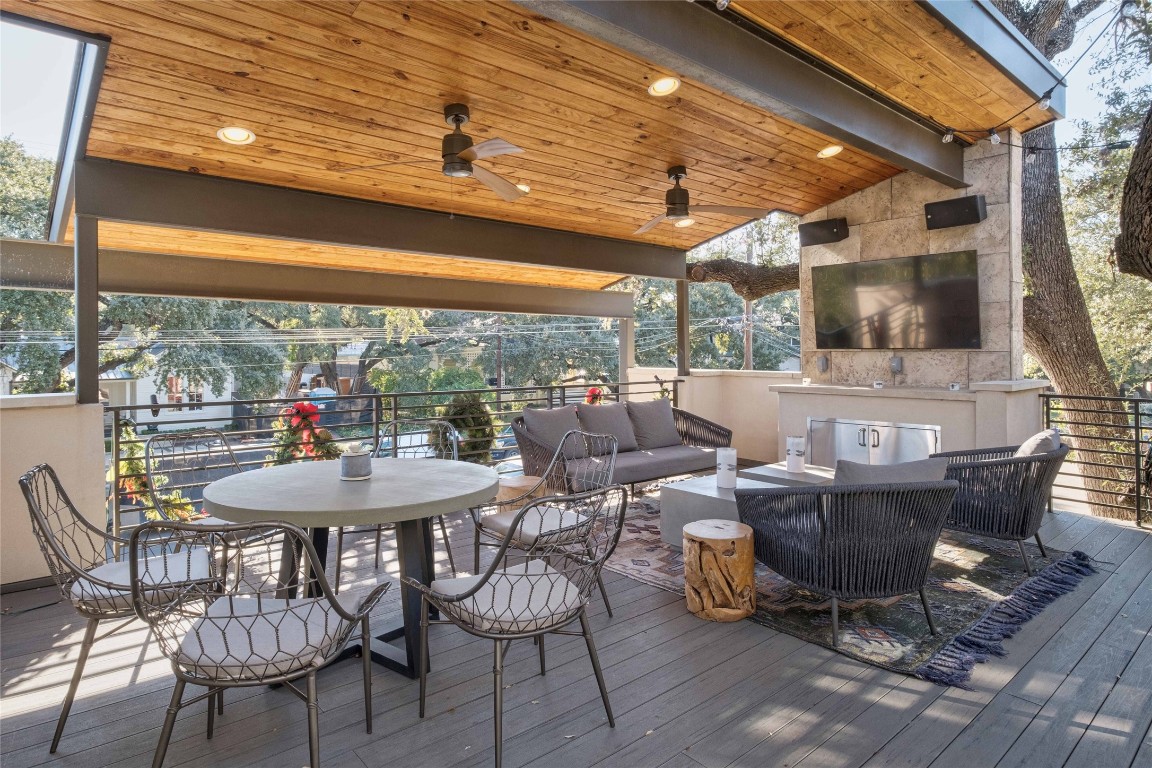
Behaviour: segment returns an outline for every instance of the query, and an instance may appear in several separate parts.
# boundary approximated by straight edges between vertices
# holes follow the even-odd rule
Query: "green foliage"
[[[459,393],[441,410],[440,417],[453,425],[460,434],[460,458],[465,461],[484,464],[490,463],[495,433],[492,416],[487,405],[478,393]]]
[[[429,388],[436,391],[450,391],[484,389],[487,385],[483,372],[477,368],[471,366],[445,365],[431,372],[428,380]]]
[[[120,496],[120,509],[143,506],[146,520],[172,519],[186,521],[204,516],[197,511],[193,502],[184,496],[180,489],[175,489],[166,493],[158,493],[163,512],[153,507],[149,490],[144,443],[139,440],[133,421],[125,420],[119,424],[120,432],[119,455],[117,460],[119,479],[116,491]],[[153,474],[153,478],[158,484],[161,489],[168,481],[167,476]],[[113,483],[115,473],[111,464],[107,473],[106,482]]]
[[[8,136],[0,140],[0,237],[41,240],[46,238],[52,184],[55,165],[53,160],[28,154],[21,143]]]

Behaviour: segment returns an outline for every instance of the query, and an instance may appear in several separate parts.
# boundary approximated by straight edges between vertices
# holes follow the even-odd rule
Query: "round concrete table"
[[[203,489],[204,512],[230,522],[281,520],[309,529],[322,566],[326,563],[330,527],[395,523],[400,574],[430,584],[434,577],[430,518],[475,506],[495,498],[500,485],[494,469],[464,462],[422,458],[373,459],[371,480],[340,481],[340,461],[302,462],[243,472],[217,480]],[[418,675],[420,595],[402,585],[403,627],[386,631],[372,643],[373,659],[412,678]],[[406,647],[400,648],[387,642],[403,635]]]

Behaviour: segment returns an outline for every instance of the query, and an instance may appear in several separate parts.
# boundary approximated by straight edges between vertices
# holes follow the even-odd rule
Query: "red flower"
[[[319,418],[318,414],[319,410],[318,406],[312,403],[304,402],[297,402],[290,408],[285,410],[285,414],[291,416],[290,421],[291,427],[295,428],[299,427],[303,424],[307,428],[316,424]]]
[[[603,398],[603,391],[597,387],[590,387],[587,391],[585,401],[586,404],[600,404]]]

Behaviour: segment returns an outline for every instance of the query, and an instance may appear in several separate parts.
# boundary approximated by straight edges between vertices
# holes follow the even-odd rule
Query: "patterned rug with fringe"
[[[1064,553],[1047,547],[1048,556],[1043,558],[1034,544],[1026,544],[1035,576],[1028,578],[1015,543],[944,531],[936,550],[926,590],[940,634],[931,636],[917,594],[877,601],[841,602],[839,653],[874,665],[941,684],[966,688],[975,665],[993,656],[1007,655],[1003,643],[1059,596],[1070,592],[1095,569],[1089,557],[1081,552]],[[683,595],[683,566],[679,550],[668,546],[660,539],[658,497],[652,496],[632,502],[618,547],[606,568],[653,586]],[[757,610],[749,620],[831,649],[830,600],[796,586],[757,562],[756,568]]]

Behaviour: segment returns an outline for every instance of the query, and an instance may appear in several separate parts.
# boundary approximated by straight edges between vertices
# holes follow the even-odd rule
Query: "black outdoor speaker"
[[[817,245],[841,241],[846,239],[849,235],[848,225],[845,218],[836,218],[802,224],[799,225],[799,237],[801,246]]]
[[[924,204],[927,230],[933,230],[978,223],[986,219],[987,214],[985,198],[983,194],[963,197],[956,199]]]

